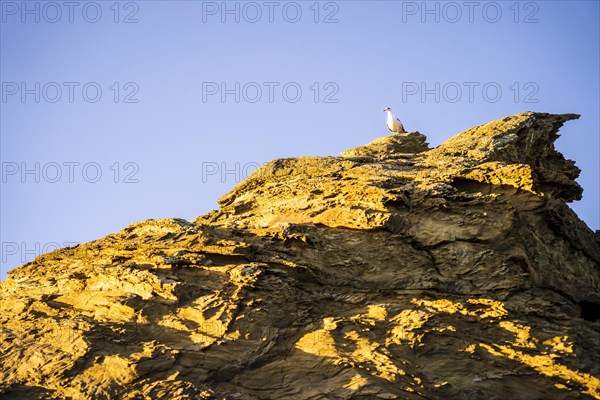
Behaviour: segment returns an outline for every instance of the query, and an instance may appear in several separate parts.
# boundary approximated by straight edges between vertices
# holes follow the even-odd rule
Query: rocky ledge
[[[220,208],[190,222],[179,219],[143,220],[97,241],[48,253],[16,269],[0,285],[0,394],[7,399],[69,398],[86,399],[600,399],[600,239],[565,203],[582,198],[582,188],[575,182],[580,170],[553,148],[559,128],[576,114],[555,115],[527,112],[463,131],[433,150],[419,132],[388,136],[343,152],[341,156],[280,159],[265,164],[219,200]]]

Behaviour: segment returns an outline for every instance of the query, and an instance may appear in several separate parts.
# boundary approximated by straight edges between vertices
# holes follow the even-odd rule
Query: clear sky
[[[556,147],[583,170],[579,182],[584,188],[584,198],[571,206],[592,229],[599,229],[600,11],[599,1],[501,1],[497,2],[375,1],[288,1],[226,2],[178,1],[16,2],[2,0],[0,33],[1,129],[1,231],[2,259],[0,280],[7,271],[43,252],[68,244],[86,242],[119,230],[133,222],[149,218],[176,217],[191,219],[217,207],[217,200],[258,165],[275,158],[308,155],[334,155],[387,134],[383,109],[391,106],[407,128],[426,134],[432,146],[467,128],[522,111],[582,114],[581,120],[566,123]]]

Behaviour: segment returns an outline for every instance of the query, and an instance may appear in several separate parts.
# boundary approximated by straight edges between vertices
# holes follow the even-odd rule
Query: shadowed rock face
[[[0,287],[0,392],[3,398],[166,399],[600,399],[600,239],[565,204],[581,197],[582,189],[575,181],[580,170],[553,148],[560,126],[577,115],[522,113],[467,130],[432,150],[418,132],[388,136],[343,152],[341,157],[306,157],[268,162],[219,200],[220,208],[189,222],[177,219],[150,220],[136,223],[119,232],[83,245],[53,252],[12,271]]]

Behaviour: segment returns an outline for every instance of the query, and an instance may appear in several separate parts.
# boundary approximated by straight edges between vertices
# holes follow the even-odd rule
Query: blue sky
[[[1,227],[2,259],[0,280],[9,270],[43,252],[66,244],[86,242],[119,230],[133,222],[149,218],[176,217],[191,219],[217,207],[216,200],[258,165],[275,158],[308,155],[333,155],[386,134],[384,107],[392,107],[408,129],[426,134],[432,146],[471,126],[523,111],[582,114],[581,119],[566,124],[556,147],[583,169],[579,182],[584,188],[584,199],[570,205],[592,229],[600,229],[599,188],[600,7],[597,1],[448,2],[376,1],[219,2],[181,1],[14,2],[1,0],[0,77],[2,92],[0,115],[2,172],[1,193]]]

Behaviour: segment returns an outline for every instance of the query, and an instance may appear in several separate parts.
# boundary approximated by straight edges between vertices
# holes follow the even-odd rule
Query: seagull
[[[400,120],[393,115],[392,112],[391,108],[387,107],[383,111],[388,113],[387,120],[387,124],[386,122],[387,127],[391,132],[398,133],[406,133],[406,132]]]

